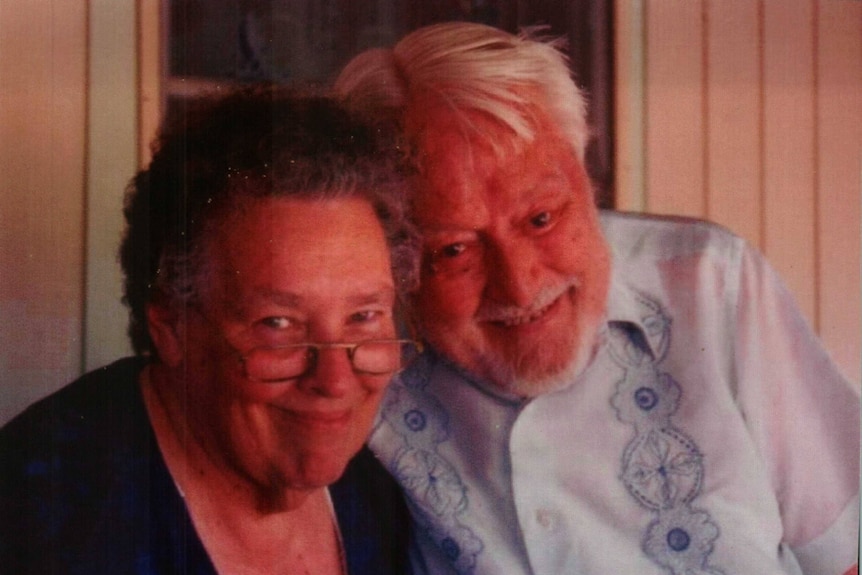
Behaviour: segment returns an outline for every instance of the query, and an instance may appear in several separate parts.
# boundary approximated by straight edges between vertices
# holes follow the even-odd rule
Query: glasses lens
[[[244,359],[245,374],[248,379],[261,382],[279,382],[296,378],[306,372],[309,364],[310,355],[309,348],[304,345],[279,348],[259,348],[251,351]]]
[[[354,370],[371,374],[389,374],[398,371],[417,355],[415,343],[397,341],[371,341],[358,344],[354,352],[353,359]]]
[[[356,372],[375,375],[385,375],[394,373],[406,366],[420,353],[416,342],[398,340],[365,341],[354,346],[350,344],[300,344],[278,348],[256,348],[242,359],[246,378],[254,381],[268,383],[276,383],[298,378],[307,373],[311,367],[319,348],[331,347],[353,349],[347,354],[351,357],[353,368]]]

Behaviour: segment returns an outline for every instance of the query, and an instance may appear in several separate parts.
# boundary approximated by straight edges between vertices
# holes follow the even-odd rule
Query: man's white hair
[[[538,37],[537,29],[529,29],[515,35],[481,24],[456,22],[428,26],[408,34],[391,49],[372,49],[358,55],[344,68],[333,86],[337,94],[352,100],[362,107],[387,111],[402,120],[422,111],[410,109],[411,96],[423,94],[436,95],[457,114],[472,111],[482,112],[509,128],[519,137],[529,141],[534,138],[537,127],[533,114],[539,109],[560,131],[583,163],[588,136],[585,98],[572,79],[566,56],[560,50],[562,41]]]

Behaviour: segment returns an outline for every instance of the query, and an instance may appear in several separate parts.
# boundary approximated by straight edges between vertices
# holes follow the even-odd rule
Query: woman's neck
[[[163,458],[185,503],[198,535],[219,572],[256,574],[325,573],[340,574],[344,573],[340,540],[327,488],[307,490],[269,489],[255,484],[223,465],[195,439],[183,417],[184,407],[175,395],[167,392],[149,366],[141,373],[141,387],[144,400]]]

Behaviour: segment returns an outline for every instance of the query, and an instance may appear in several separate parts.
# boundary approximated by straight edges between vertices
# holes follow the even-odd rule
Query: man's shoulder
[[[723,260],[734,259],[748,246],[744,240],[719,224],[700,219],[676,216],[667,216],[609,211],[602,211],[600,215],[602,228],[617,263],[628,262],[634,263],[665,260],[679,258],[704,257],[715,257]]]

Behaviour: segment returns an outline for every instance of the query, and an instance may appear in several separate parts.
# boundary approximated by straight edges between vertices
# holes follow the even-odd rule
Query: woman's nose
[[[300,384],[306,391],[328,397],[343,397],[350,391],[352,386],[356,385],[357,377],[354,371],[346,348],[340,347],[320,347],[314,349],[313,365],[305,377],[301,378]]]

